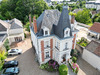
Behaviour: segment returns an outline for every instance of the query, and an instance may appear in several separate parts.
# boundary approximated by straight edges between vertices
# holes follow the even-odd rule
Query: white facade
[[[95,68],[99,70],[100,72],[100,57],[85,49],[84,50],[82,56],[82,58]]]
[[[8,33],[8,37],[9,43],[10,44],[13,42],[18,42],[24,40],[24,33],[23,28],[18,28],[20,29],[16,28],[18,29],[10,29]]]
[[[95,0],[97,1],[91,1],[87,2],[85,6],[87,7],[85,8],[94,8],[98,10],[100,9],[100,0]]]

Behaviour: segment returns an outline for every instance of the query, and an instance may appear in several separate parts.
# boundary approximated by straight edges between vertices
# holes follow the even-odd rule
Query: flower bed
[[[69,58],[68,62],[70,66],[71,67],[73,72],[77,74],[79,70],[79,66],[70,59]]]
[[[58,62],[52,59],[50,60],[46,63],[41,65],[40,68],[41,69],[42,69],[52,72],[53,71],[57,71],[59,67],[59,66]]]

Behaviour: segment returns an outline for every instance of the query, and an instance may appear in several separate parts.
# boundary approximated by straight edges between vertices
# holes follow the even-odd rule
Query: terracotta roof
[[[100,56],[100,43],[96,42],[97,41],[92,40],[86,47],[87,50],[93,53],[98,56]]]
[[[95,32],[100,33],[100,23],[99,22],[95,22],[91,28],[90,26],[90,30]]]

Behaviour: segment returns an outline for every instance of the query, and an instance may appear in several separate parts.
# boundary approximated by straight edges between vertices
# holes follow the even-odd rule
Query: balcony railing
[[[65,51],[69,49],[70,48],[67,48],[63,49],[63,51]]]

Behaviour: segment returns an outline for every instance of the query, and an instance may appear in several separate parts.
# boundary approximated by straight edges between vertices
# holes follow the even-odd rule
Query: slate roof
[[[64,33],[64,30],[66,27],[71,28],[70,26],[70,22],[68,12],[67,6],[64,6],[61,14],[60,11],[56,10],[58,9],[54,10],[46,10],[41,14],[37,20],[37,29],[38,31],[37,36],[42,36],[43,34],[43,27],[45,27],[49,28],[50,32],[50,34],[54,34],[58,36],[59,38],[63,38],[64,36],[63,31]]]
[[[11,25],[10,29],[12,29],[23,28],[21,21],[15,18],[13,19],[9,22]]]
[[[2,43],[7,36],[7,34],[0,34],[0,41],[2,41]],[[5,38],[5,36],[6,36],[6,37]]]
[[[89,30],[95,32],[100,33],[100,23],[98,22],[96,22],[92,25],[94,26],[91,26]]]
[[[7,30],[11,25],[9,23],[5,22],[2,20],[0,20],[0,31],[7,31]]]
[[[58,37],[63,38],[64,38],[64,29],[67,28],[71,29],[71,26],[69,18],[68,10],[67,6],[63,6],[63,9],[58,22],[57,26],[54,26],[54,32]],[[72,33],[71,32],[71,34],[72,34]]]
[[[86,47],[87,50],[93,53],[98,56],[100,56],[100,43],[96,42],[97,41],[92,40]]]

